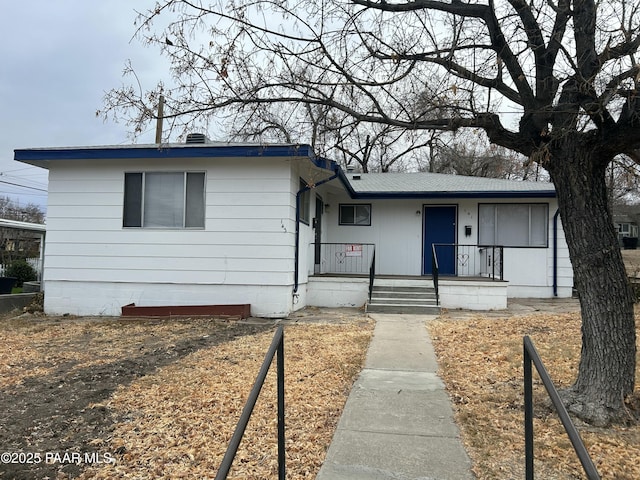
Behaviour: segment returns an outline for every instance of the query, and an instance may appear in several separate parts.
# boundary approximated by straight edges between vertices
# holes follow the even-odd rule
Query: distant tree
[[[607,169],[606,177],[607,187],[609,194],[609,202],[612,208],[622,205],[626,205],[636,203],[640,200],[640,166],[627,156],[623,155],[618,155],[611,163]]]
[[[22,205],[7,196],[0,196],[0,218],[27,222],[32,223],[43,224],[45,219],[44,213],[38,205],[30,203]]]
[[[549,181],[547,173],[536,162],[531,162],[524,156],[494,144],[490,145],[484,135],[480,135],[476,134],[464,133],[456,136],[448,142],[439,142],[432,153],[433,157],[429,165],[429,171],[442,173],[516,180],[539,181]]]

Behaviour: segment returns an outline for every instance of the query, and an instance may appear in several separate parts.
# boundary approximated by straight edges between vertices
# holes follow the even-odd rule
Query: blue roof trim
[[[318,157],[312,156],[311,160],[315,166],[321,169],[329,170],[333,172],[337,173],[340,168],[336,162],[323,157]]]
[[[442,192],[355,192],[350,198],[357,199],[430,199],[475,198],[556,198],[556,191],[450,191],[446,192]]]
[[[375,199],[441,199],[464,198],[556,198],[556,190],[521,191],[523,190],[505,191],[455,191],[401,192],[390,192],[362,191],[358,192],[354,190],[348,178],[342,169],[338,166],[338,177],[344,187],[352,199],[360,199],[364,200]]]
[[[272,145],[260,146],[216,145],[178,146],[169,145],[157,147],[153,146],[127,147],[61,148],[31,149],[14,149],[14,159],[20,161],[88,160],[95,159],[119,159],[130,158],[139,159],[148,158],[152,159],[157,158],[207,157],[211,158],[230,157],[272,157],[295,156],[310,157],[315,162],[315,155],[309,145]]]

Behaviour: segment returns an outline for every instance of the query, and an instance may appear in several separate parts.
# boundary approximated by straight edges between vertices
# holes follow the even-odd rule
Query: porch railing
[[[317,249],[320,257],[316,259],[315,274],[348,274],[369,275],[373,257],[375,254],[375,245],[362,243],[321,243]]]
[[[535,367],[541,379],[566,431],[588,479],[593,480],[600,480],[600,476],[587,451],[578,432],[561,400],[555,387],[530,337],[526,336],[523,338],[524,374],[524,403],[525,425],[525,480],[534,480],[533,406],[532,363]]]
[[[375,278],[375,247],[374,250],[371,261],[369,272],[369,289],[368,291],[369,301],[371,301],[373,290]]]
[[[284,377],[284,334],[282,324],[277,329],[246,403],[215,478],[215,480],[225,480],[227,477],[250,418],[271,365],[276,356],[277,384],[277,425],[278,447],[278,480],[285,480],[285,428]]]
[[[436,299],[436,304],[439,305],[439,268],[436,249],[434,244],[432,247],[432,273],[434,288]]]
[[[432,258],[438,258],[439,275],[449,275],[461,277],[483,277],[490,278],[494,280],[503,280],[503,253],[504,247],[493,245],[476,245],[436,243],[432,245]]]

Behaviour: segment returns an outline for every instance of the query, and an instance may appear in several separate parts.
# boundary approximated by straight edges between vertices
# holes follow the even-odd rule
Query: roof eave
[[[350,193],[351,198],[356,199],[440,199],[467,198],[543,198],[556,198],[556,191],[457,191],[419,192],[357,192],[353,190]]]
[[[24,163],[47,168],[52,161],[67,160],[139,159],[194,158],[251,157],[308,157],[317,167],[329,170],[335,171],[335,162],[316,156],[309,145],[218,145],[207,144],[199,145],[171,145],[122,147],[116,146],[94,147],[52,148],[14,149],[14,159]]]

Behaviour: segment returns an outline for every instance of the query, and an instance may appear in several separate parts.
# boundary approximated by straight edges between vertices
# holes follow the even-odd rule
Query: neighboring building
[[[639,232],[639,228],[637,223],[633,216],[624,214],[614,214],[614,224],[617,231],[620,246],[627,246],[631,244],[637,246],[637,241]],[[626,238],[632,240],[624,240]]]
[[[368,298],[370,266],[375,257],[375,276],[431,277],[433,243],[437,254],[442,307],[505,308],[507,297],[566,297],[572,295],[572,272],[552,184],[423,173],[346,174],[333,162],[316,156],[308,145],[184,144],[22,149],[15,151],[15,160],[49,169],[49,195],[44,284],[47,314],[119,315],[124,304],[149,305],[251,304],[252,316],[281,317],[306,306],[362,306]]]

